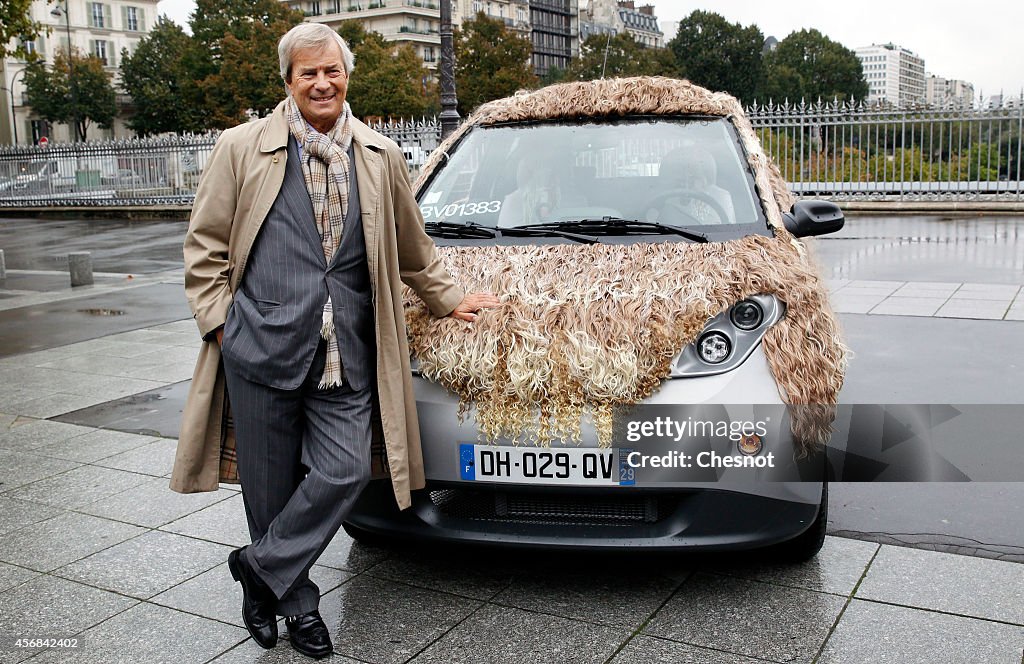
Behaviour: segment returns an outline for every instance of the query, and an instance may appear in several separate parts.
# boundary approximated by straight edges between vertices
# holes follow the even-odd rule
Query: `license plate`
[[[621,448],[596,449],[592,448],[559,448],[555,449],[467,444],[460,444],[459,457],[461,479],[468,481],[479,481],[530,484],[591,486],[633,485],[635,470],[625,461],[631,449]]]

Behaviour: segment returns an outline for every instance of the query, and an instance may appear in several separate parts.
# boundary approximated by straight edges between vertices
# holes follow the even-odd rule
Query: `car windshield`
[[[703,233],[764,232],[766,225],[734,127],[724,118],[665,119],[648,117],[628,120],[567,122],[481,127],[471,129],[419,193],[420,207],[427,225],[478,225],[505,229],[540,224],[572,230],[585,221],[591,229],[603,223],[633,223],[633,227],[651,229],[667,226],[698,229]]]

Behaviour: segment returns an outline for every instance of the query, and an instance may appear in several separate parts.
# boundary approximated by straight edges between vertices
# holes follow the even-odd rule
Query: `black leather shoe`
[[[333,646],[328,629],[317,610],[297,616],[289,617],[285,619],[292,647],[302,654],[318,659],[328,656],[333,653]]]
[[[242,615],[244,624],[255,641],[265,649],[273,648],[278,642],[278,629],[275,611],[277,599],[272,590],[256,574],[242,555],[244,548],[231,551],[228,557],[228,566],[234,580],[241,583],[243,591]]]

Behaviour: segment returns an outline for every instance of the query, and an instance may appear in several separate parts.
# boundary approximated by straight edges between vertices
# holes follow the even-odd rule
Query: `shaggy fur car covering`
[[[730,117],[739,130],[775,237],[749,236],[734,241],[699,244],[676,242],[621,245],[549,245],[448,247],[438,250],[455,280],[467,290],[499,293],[504,306],[483,312],[474,324],[433,316],[408,287],[404,299],[411,349],[424,376],[458,394],[463,412],[475,405],[477,425],[485,438],[544,444],[555,439],[579,440],[583,416],[591,416],[601,445],[610,445],[614,409],[635,404],[654,393],[669,373],[673,356],[696,339],[711,318],[752,294],[773,294],[786,305],[786,314],[764,337],[763,347],[783,400],[791,406],[791,428],[803,452],[826,441],[831,429],[832,411],[845,374],[847,352],[817,269],[799,243],[783,228],[780,204],[787,210],[793,201],[777,169],[768,161],[739,105],[734,98],[673,79],[646,77],[563,84],[485,104],[432,154],[420,178],[423,183],[445,153],[470,126],[508,121],[652,114],[697,113]]]

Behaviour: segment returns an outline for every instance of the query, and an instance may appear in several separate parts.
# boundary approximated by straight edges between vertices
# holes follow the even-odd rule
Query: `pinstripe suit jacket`
[[[270,209],[250,254],[247,269],[232,301],[225,324],[222,353],[242,376],[252,381],[280,389],[297,389],[307,375],[317,346],[323,305],[330,293],[345,382],[354,389],[363,390],[371,384],[375,352],[372,297],[354,160],[350,149],[351,171],[348,209],[341,242],[330,264],[326,261],[301,167],[295,138],[289,137],[285,174],[278,196]]]

